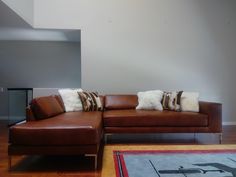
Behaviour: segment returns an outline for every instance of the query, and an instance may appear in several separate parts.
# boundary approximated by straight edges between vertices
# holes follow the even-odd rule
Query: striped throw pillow
[[[78,94],[81,100],[83,108],[83,111],[87,111],[85,112],[92,111],[101,111],[102,109],[102,104],[97,92],[78,92]]]
[[[181,96],[183,92],[184,91],[178,91],[176,92],[164,92],[163,94],[162,103],[161,101],[163,108],[164,109],[166,110],[181,111]]]

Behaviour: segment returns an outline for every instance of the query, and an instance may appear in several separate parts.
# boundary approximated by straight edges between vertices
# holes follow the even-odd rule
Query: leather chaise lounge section
[[[60,96],[54,96],[63,109],[63,112],[57,115],[52,116],[46,119],[39,120],[35,120],[36,114],[32,111],[32,107],[27,109],[27,119],[26,123],[12,126],[9,131],[9,145],[8,149],[9,159],[9,167],[11,167],[11,156],[16,155],[72,155],[83,154],[95,156],[95,169],[97,166],[97,156],[101,142],[105,133],[105,140],[108,135],[112,134],[131,133],[217,133],[221,135],[222,129],[222,105],[218,103],[206,102],[199,101],[200,109],[199,113],[189,112],[160,111],[148,110],[137,110],[135,109],[138,104],[138,99],[137,95],[107,95],[103,97],[100,97],[105,111],[85,112],[81,111],[73,112],[65,112],[63,104]],[[43,106],[48,105],[47,98]]]
[[[95,159],[95,170],[97,167],[97,158],[100,146],[101,139],[103,138],[102,113],[101,111],[87,112],[80,111],[72,112],[65,112],[63,105],[63,109],[63,113],[44,119],[36,120],[36,116],[32,110],[32,104],[31,107],[27,109],[27,121],[24,123],[10,127],[9,132],[9,145],[8,149],[9,159],[9,170],[11,166],[11,156],[16,155],[82,155],[93,156]],[[59,96],[55,96],[61,105],[63,104]],[[47,101],[48,96],[43,98]],[[48,110],[52,112],[55,110]],[[43,105],[47,107],[47,104]],[[48,107],[43,109],[49,109]]]

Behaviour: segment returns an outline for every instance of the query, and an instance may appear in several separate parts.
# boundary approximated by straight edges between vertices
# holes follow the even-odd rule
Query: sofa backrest
[[[137,95],[106,95],[105,98],[105,110],[109,110],[124,109],[135,109],[138,104],[138,99]]]
[[[60,105],[63,109],[65,112],[65,107],[62,99],[60,95],[53,95],[56,99]]]
[[[36,98],[35,98],[31,101],[30,106],[26,108],[26,119],[27,121],[31,121],[48,118],[62,113],[65,112],[65,107],[62,99],[60,95],[52,95],[48,96],[44,96]],[[102,95],[99,96],[102,104],[103,109],[104,107],[104,100],[105,102],[104,96],[100,96]],[[60,108],[57,106],[60,105]]]
[[[30,106],[29,105],[26,109],[26,121],[35,121],[36,119],[32,110]]]
[[[55,116],[64,112],[65,110],[63,105],[60,99],[60,97],[53,95],[49,96],[46,96],[35,98],[31,101],[30,106],[33,114],[36,120],[43,119]]]

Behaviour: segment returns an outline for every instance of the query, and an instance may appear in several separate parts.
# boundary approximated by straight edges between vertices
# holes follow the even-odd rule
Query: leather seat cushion
[[[128,109],[130,110],[111,110],[105,111],[103,115],[103,119],[104,127],[152,127],[156,126],[171,127],[187,127],[185,126],[194,127],[201,127],[208,126],[208,116],[204,114],[189,112],[185,112],[163,111],[155,111]]]
[[[101,139],[102,133],[102,112],[95,111],[97,112],[70,112],[61,114],[52,118],[44,119],[45,120],[32,121],[17,125],[11,127],[9,132],[10,138],[10,143],[20,145],[64,145],[62,146],[69,145],[91,145],[99,143]]]

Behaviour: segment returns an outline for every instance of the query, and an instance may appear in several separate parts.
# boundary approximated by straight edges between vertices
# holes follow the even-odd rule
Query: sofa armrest
[[[199,112],[203,114],[207,114],[209,118],[209,128],[212,133],[221,133],[222,131],[222,104],[220,103],[208,102],[200,101],[199,104],[200,108]]]
[[[29,105],[26,109],[26,121],[34,121],[35,119],[35,117],[31,108],[30,107]]]

